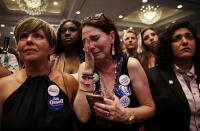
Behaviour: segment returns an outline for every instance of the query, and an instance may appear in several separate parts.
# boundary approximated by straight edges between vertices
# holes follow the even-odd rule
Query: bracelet
[[[93,91],[90,91],[79,88],[80,91],[84,92],[93,93]]]
[[[90,81],[88,80],[90,79],[83,79],[81,82],[83,85],[90,86],[92,82]]]
[[[129,124],[129,125],[134,123],[135,115],[134,116],[134,111],[131,107],[130,109],[130,113],[131,113],[129,118],[127,122],[125,123]]]
[[[99,75],[97,73],[89,74],[84,74],[83,72],[82,77],[83,80],[88,79],[92,79],[94,84],[95,83],[99,80]]]
[[[87,75],[89,74],[83,74],[82,77],[81,81],[79,82],[85,86],[85,89],[92,89],[91,93],[92,92],[94,91],[96,87],[95,84],[99,79],[99,78],[98,74],[95,73],[91,74]],[[90,91],[82,89],[81,90],[85,92],[90,92]]]
[[[93,79],[93,74],[84,74],[83,72],[82,77],[82,79],[88,79],[86,78],[90,79]]]
[[[85,88],[93,88],[94,84],[95,86],[93,79],[87,79],[89,78],[84,79],[82,78],[80,82],[81,84],[85,86]]]

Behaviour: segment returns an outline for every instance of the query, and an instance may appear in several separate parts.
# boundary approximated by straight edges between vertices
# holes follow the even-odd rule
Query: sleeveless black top
[[[74,114],[72,110],[69,105],[68,98],[62,90],[55,83],[50,80],[48,76],[41,76],[39,77],[33,77],[35,78],[28,77],[24,83],[13,93],[8,97],[3,106],[2,127],[4,131],[18,130],[25,131],[38,131],[42,130],[44,131],[55,130],[53,131],[73,130],[73,124]]]
[[[139,131],[139,127],[143,124],[141,123],[134,123],[130,125],[123,122],[113,122],[106,120],[102,118],[100,118],[94,114],[93,114],[89,121],[85,124],[83,124],[80,126],[79,127],[80,129],[78,130],[82,130],[84,129],[89,131],[90,130],[100,131],[115,130],[126,130]],[[129,76],[127,68],[128,57],[125,55],[121,56],[123,57],[122,65],[120,71],[119,76],[124,75],[125,75]],[[126,107],[138,107],[139,105],[133,90],[132,88],[131,81],[129,85],[132,91],[132,94],[129,96],[128,96],[130,100],[130,104]],[[120,98],[120,97],[116,91],[115,94],[115,95]],[[97,84],[96,87],[97,88],[99,88]],[[117,81],[119,81],[118,79]]]

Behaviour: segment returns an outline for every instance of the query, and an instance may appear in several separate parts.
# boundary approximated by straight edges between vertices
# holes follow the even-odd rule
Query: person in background
[[[19,67],[17,59],[17,57],[13,54],[9,52],[8,51],[9,39],[10,39],[9,37],[5,37],[3,48],[2,52],[0,54],[0,65],[8,69],[11,73],[15,73],[15,72],[19,71]]]
[[[180,22],[172,23],[164,30],[159,39],[159,42],[156,66],[150,70],[147,74],[152,94],[156,107],[155,117],[151,121],[153,125],[152,131],[160,130],[161,131],[200,131],[200,68],[200,41],[198,37],[195,28],[188,22],[182,21]]]
[[[56,46],[54,55],[52,55],[50,59],[51,61],[51,65],[52,69],[54,69],[71,74],[77,79],[78,79],[78,73],[79,65],[84,61],[83,42],[82,44],[81,33],[81,23],[75,20],[63,20],[58,28],[57,35],[57,46]]]
[[[8,48],[8,51],[7,52],[15,55],[18,62],[19,56],[15,48]]]
[[[100,130],[117,129],[123,130],[121,129],[139,130],[140,123],[150,118],[154,115],[155,106],[152,98],[148,84],[147,78],[143,69],[137,59],[123,55],[120,46],[120,41],[119,37],[118,32],[113,22],[102,13],[100,13],[90,17],[87,17],[83,20],[82,37],[84,44],[85,58],[85,62],[80,65],[79,72],[79,86],[77,94],[74,103],[74,110],[78,118],[81,122],[86,123],[84,128],[87,128],[87,130]],[[103,98],[103,102],[95,102],[94,106],[90,107],[85,96],[94,94],[100,94]],[[94,111],[90,110],[94,108]]]
[[[128,55],[130,57],[138,58],[138,52],[137,54],[138,46],[138,40],[136,31],[132,29],[128,29],[128,31],[127,29],[123,36],[123,39],[126,50],[126,55]],[[142,131],[141,129],[144,129],[144,126],[143,126],[141,127],[140,127],[140,131]]]
[[[9,53],[14,54],[17,60],[19,66],[19,70],[23,69],[24,67],[25,69],[23,62],[19,57],[18,51],[17,51],[13,48],[9,48],[8,51]]]
[[[21,20],[16,26],[14,32],[20,59],[24,61],[25,68],[9,76],[0,79],[0,128],[5,131],[16,130],[27,130],[31,131],[50,130],[60,131],[67,130],[74,130],[73,123],[75,116],[70,104],[69,98],[69,94],[68,90],[69,88],[73,89],[78,88],[78,84],[76,80],[71,75],[67,74],[63,74],[50,68],[49,60],[49,56],[54,52],[56,41],[56,36],[53,28],[46,22],[40,19],[32,17],[28,17]],[[66,85],[64,81],[69,81]]]
[[[157,49],[158,41],[158,35],[155,29],[151,28],[148,27],[148,28],[143,29],[140,34],[140,40],[138,42],[138,57],[141,64],[146,71],[148,69],[155,66],[156,53]]]
[[[11,73],[9,70],[1,65],[0,66],[0,78],[10,75]],[[2,53],[3,52],[3,48],[0,48],[0,53]]]
[[[125,45],[127,53],[128,56],[133,57],[137,57],[137,52],[138,42],[137,35],[136,31],[132,29],[128,29],[124,34],[123,39],[123,41]]]

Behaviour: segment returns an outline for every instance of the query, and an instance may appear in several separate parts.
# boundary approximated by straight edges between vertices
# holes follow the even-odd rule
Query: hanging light
[[[139,13],[139,17],[142,22],[143,23],[148,24],[150,24],[148,25],[153,24],[159,20],[162,14],[162,11],[159,6],[155,6],[148,4],[146,5],[144,5],[140,8]]]
[[[17,0],[17,3],[19,7],[21,10],[26,12],[27,14],[32,15],[40,15],[44,13],[45,11],[46,13],[46,9],[48,5],[48,0]]]

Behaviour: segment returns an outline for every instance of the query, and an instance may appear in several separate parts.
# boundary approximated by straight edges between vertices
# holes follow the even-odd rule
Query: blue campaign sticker
[[[130,103],[130,101],[129,97],[128,97],[125,95],[121,97],[120,100],[121,103],[123,107],[127,107]]]
[[[60,94],[57,96],[53,96],[49,95],[48,98],[48,107],[52,110],[57,111],[62,109],[64,105],[64,99],[62,95]]]

